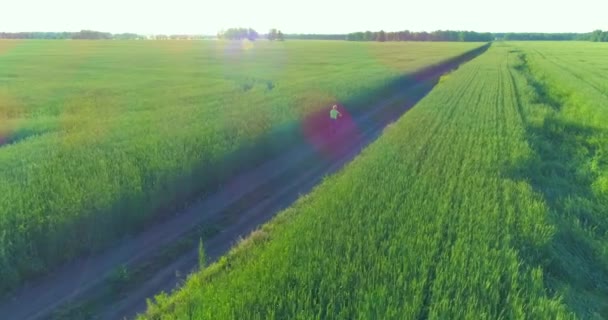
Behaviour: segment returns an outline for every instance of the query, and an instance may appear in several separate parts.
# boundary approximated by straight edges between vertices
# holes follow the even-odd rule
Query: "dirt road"
[[[101,291],[107,290],[104,285],[120,265],[133,269],[154,257],[158,250],[178,241],[191,231],[205,225],[222,225],[221,230],[205,241],[205,249],[209,261],[213,261],[229,250],[234,243],[274,216],[279,211],[291,205],[299,196],[308,192],[326,176],[338,170],[351,160],[367,145],[379,136],[385,126],[395,120],[430,91],[442,74],[451,70],[485,51],[486,47],[443,64],[423,70],[414,75],[416,80],[395,95],[377,104],[358,116],[343,120],[344,125],[334,134],[324,131],[311,135],[301,143],[293,146],[282,154],[263,163],[255,169],[244,172],[230,180],[217,192],[194,204],[183,212],[97,255],[80,259],[62,267],[51,275],[15,293],[11,299],[0,303],[0,319],[31,319],[48,318],[53,311],[69,302],[80,302],[98,298]],[[116,302],[95,311],[94,319],[112,319],[131,318],[146,307],[146,299],[162,291],[170,291],[177,287],[182,279],[197,267],[197,250],[193,249],[174,260],[154,270]],[[328,117],[328,111],[311,117]]]

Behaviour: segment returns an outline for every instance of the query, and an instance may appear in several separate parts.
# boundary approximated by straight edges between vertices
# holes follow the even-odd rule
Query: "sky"
[[[84,29],[115,33],[130,32],[142,34],[216,34],[219,30],[234,27],[251,27],[263,34],[271,28],[278,28],[284,33],[345,33],[370,30],[400,31],[466,30],[482,32],[588,32],[598,29],[608,30],[608,0],[433,0],[300,0],[296,1],[282,0],[118,0],[2,0],[0,7],[0,32],[37,31],[78,31]]]

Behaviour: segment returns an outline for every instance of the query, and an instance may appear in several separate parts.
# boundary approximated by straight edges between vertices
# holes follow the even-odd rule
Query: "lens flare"
[[[255,48],[255,42],[246,39],[244,40],[234,40],[218,41],[217,43],[216,52],[225,58],[232,60],[238,60],[243,57],[245,53],[249,52]]]
[[[350,112],[344,105],[339,102],[335,102],[320,110],[309,114],[302,122],[302,133],[305,139],[319,154],[328,159],[332,159],[339,155],[340,146],[343,142],[348,140],[352,136],[356,136],[359,132],[358,128]],[[330,119],[330,111],[333,105],[336,105],[340,116],[335,120]]]

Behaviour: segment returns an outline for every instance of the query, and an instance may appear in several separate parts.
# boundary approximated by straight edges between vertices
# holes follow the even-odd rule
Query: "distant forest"
[[[369,31],[346,34],[345,39],[351,41],[446,41],[469,42],[486,42],[495,40],[536,41],[585,41],[608,42],[608,31],[596,30],[590,33],[481,33],[469,31],[460,31],[440,30],[432,32],[411,32],[406,30],[397,32],[386,32],[382,31],[374,32]]]
[[[405,30],[407,31],[391,32],[387,32],[383,31],[375,32],[368,31],[364,32],[357,32],[346,35],[346,40],[353,41],[378,41],[382,42],[387,41],[448,41],[471,42],[486,42],[494,40],[495,37],[490,33],[482,33],[467,31],[435,31],[430,33],[426,32],[412,32]]]
[[[15,32],[17,33],[0,32],[0,39],[33,39],[66,40],[70,39],[75,40],[197,40],[209,38],[209,36],[197,35],[155,35],[149,36],[132,33],[121,33],[117,34],[88,30],[83,30],[78,32]]]
[[[421,32],[401,31],[395,32],[375,31],[356,32],[347,34],[284,34],[276,29],[272,29],[266,34],[261,34],[250,28],[233,28],[220,32],[217,36],[191,35],[141,35],[133,33],[123,33],[117,34],[88,30],[84,30],[77,32],[20,32],[14,33],[0,32],[0,39],[62,39],[113,40],[190,40],[211,39],[215,38],[236,40],[241,39],[247,39],[252,41],[262,38],[273,40],[295,39],[300,40],[336,40],[359,41],[377,41],[381,42],[396,41],[446,41],[469,42],[487,42],[496,40],[537,41],[585,41],[608,42],[608,31],[596,30],[589,33],[481,33],[469,31],[459,31],[441,30],[430,32]]]
[[[608,42],[608,31],[596,30],[590,33],[495,33],[494,36],[498,39],[502,40],[533,41],[585,41],[604,42]]]

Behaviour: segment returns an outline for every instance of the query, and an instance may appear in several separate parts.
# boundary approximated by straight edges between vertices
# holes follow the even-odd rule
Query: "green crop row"
[[[202,193],[216,181],[227,176],[236,168],[255,164],[270,147],[238,157],[237,150],[250,149],[265,142],[284,147],[297,137],[299,120],[331,103],[341,102],[352,112],[368,106],[395,78],[471,50],[481,44],[447,43],[423,44],[415,43],[386,45],[336,42],[291,42],[153,41],[0,41],[0,293],[19,285],[23,279],[47,272],[50,268],[84,253],[98,250],[127,233],[135,231],[160,213],[170,212]]]
[[[157,296],[140,319],[564,319],[579,318],[600,319],[608,317],[607,253],[607,194],[602,180],[608,172],[606,157],[606,97],[600,88],[588,89],[588,83],[576,81],[553,57],[562,57],[558,50],[591,52],[600,47],[586,44],[495,44],[484,54],[443,79],[437,87],[349,165],[235,247],[230,253],[191,277],[179,291]],[[601,83],[599,77],[588,81]]]
[[[591,318],[596,311],[604,318],[608,318],[608,75],[608,58],[605,54],[608,45],[580,43],[573,45],[550,43],[525,44],[519,42],[517,56],[520,61],[519,68],[535,93],[535,112],[528,115],[527,128],[530,144],[536,152],[535,158],[528,162],[520,174],[525,174],[533,187],[542,194],[549,208],[551,221],[556,227],[556,233],[544,258],[548,287],[553,291],[563,292],[565,302],[584,318]]]

